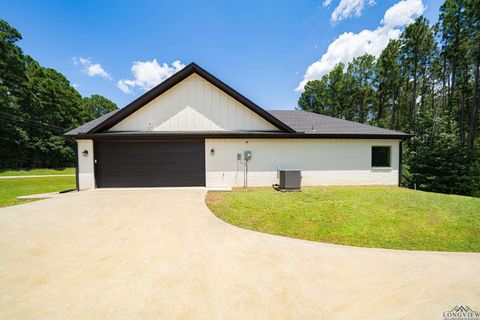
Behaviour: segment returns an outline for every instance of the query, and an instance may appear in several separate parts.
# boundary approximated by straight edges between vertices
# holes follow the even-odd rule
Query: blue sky
[[[222,1],[24,1],[4,2],[0,18],[5,19],[22,33],[21,47],[44,66],[53,68],[64,74],[84,97],[99,92],[122,107],[143,93],[154,84],[174,72],[173,62],[178,66],[194,61],[265,109],[293,109],[297,104],[302,81],[319,77],[338,61],[347,61],[364,52],[378,54],[390,37],[396,37],[406,23],[423,12],[430,20],[436,21],[441,0],[403,0],[389,1],[374,0]],[[136,60],[136,70],[131,71]]]

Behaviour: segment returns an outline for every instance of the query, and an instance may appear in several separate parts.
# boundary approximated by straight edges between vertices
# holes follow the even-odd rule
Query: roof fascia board
[[[413,136],[405,134],[406,135],[358,134],[316,134],[294,133],[233,133],[229,132],[207,133],[196,132],[194,133],[160,133],[117,133],[119,134],[111,133],[82,134],[74,135],[63,135],[67,138],[82,139],[105,140],[117,140],[128,139],[133,140],[137,139],[148,140],[152,140],[170,138],[179,139],[200,138],[204,139],[213,138],[261,138],[296,139],[386,139],[405,140]]]

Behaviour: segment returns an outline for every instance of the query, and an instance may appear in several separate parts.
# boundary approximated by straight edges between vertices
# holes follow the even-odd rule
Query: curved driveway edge
[[[467,305],[476,310],[480,310],[480,254],[430,252],[359,248],[318,243],[253,232],[232,226],[216,218],[204,204],[205,190],[98,190],[71,194],[56,198],[0,209],[0,318],[5,319],[311,319],[442,319],[442,314],[456,305]]]

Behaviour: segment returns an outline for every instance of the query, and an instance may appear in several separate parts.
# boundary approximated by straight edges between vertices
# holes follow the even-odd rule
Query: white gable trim
[[[200,76],[194,73],[145,105],[135,112],[112,127],[109,131],[238,131],[280,131],[275,126]]]

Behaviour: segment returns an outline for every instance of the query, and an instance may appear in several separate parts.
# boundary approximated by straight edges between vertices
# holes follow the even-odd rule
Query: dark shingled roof
[[[299,134],[318,135],[327,136],[331,135],[336,137],[344,135],[347,136],[351,135],[356,136],[385,136],[403,138],[411,136],[404,133],[372,126],[318,114],[304,111],[294,110],[268,110],[269,113],[289,127],[293,129]],[[92,129],[119,111],[121,109],[117,109],[64,134],[67,136],[72,136],[86,134]],[[106,135],[141,134],[141,132],[112,132],[108,133],[100,133],[97,135]],[[144,134],[154,134],[158,132],[144,132]]]
[[[64,135],[69,136],[80,134],[84,134],[86,133],[113,115],[121,109],[116,109],[112,111],[95,119],[80,126],[72,130],[65,133]]]
[[[363,124],[309,112],[296,110],[268,110],[272,115],[292,128],[297,132],[300,132],[312,134],[330,134],[339,135],[343,134],[376,135],[388,135],[409,136],[404,133]]]
[[[105,137],[114,133],[106,131],[132,114],[157,97],[170,89],[193,73],[197,74],[248,108],[280,130],[267,132],[275,136],[290,137],[318,137],[335,138],[340,137],[363,138],[397,138],[404,139],[411,136],[403,133],[371,126],[308,112],[293,110],[266,111],[211,74],[193,62],[176,73],[123,108],[115,110],[66,133],[64,135],[68,137],[89,137],[101,135]],[[235,132],[223,131],[222,135],[236,134],[253,134],[246,131],[239,131]],[[133,132],[118,132],[114,135],[129,135]],[[159,136],[166,133],[154,132]],[[183,135],[180,131],[172,134]],[[221,135],[217,132],[209,134]],[[208,134],[206,132],[196,134]]]

